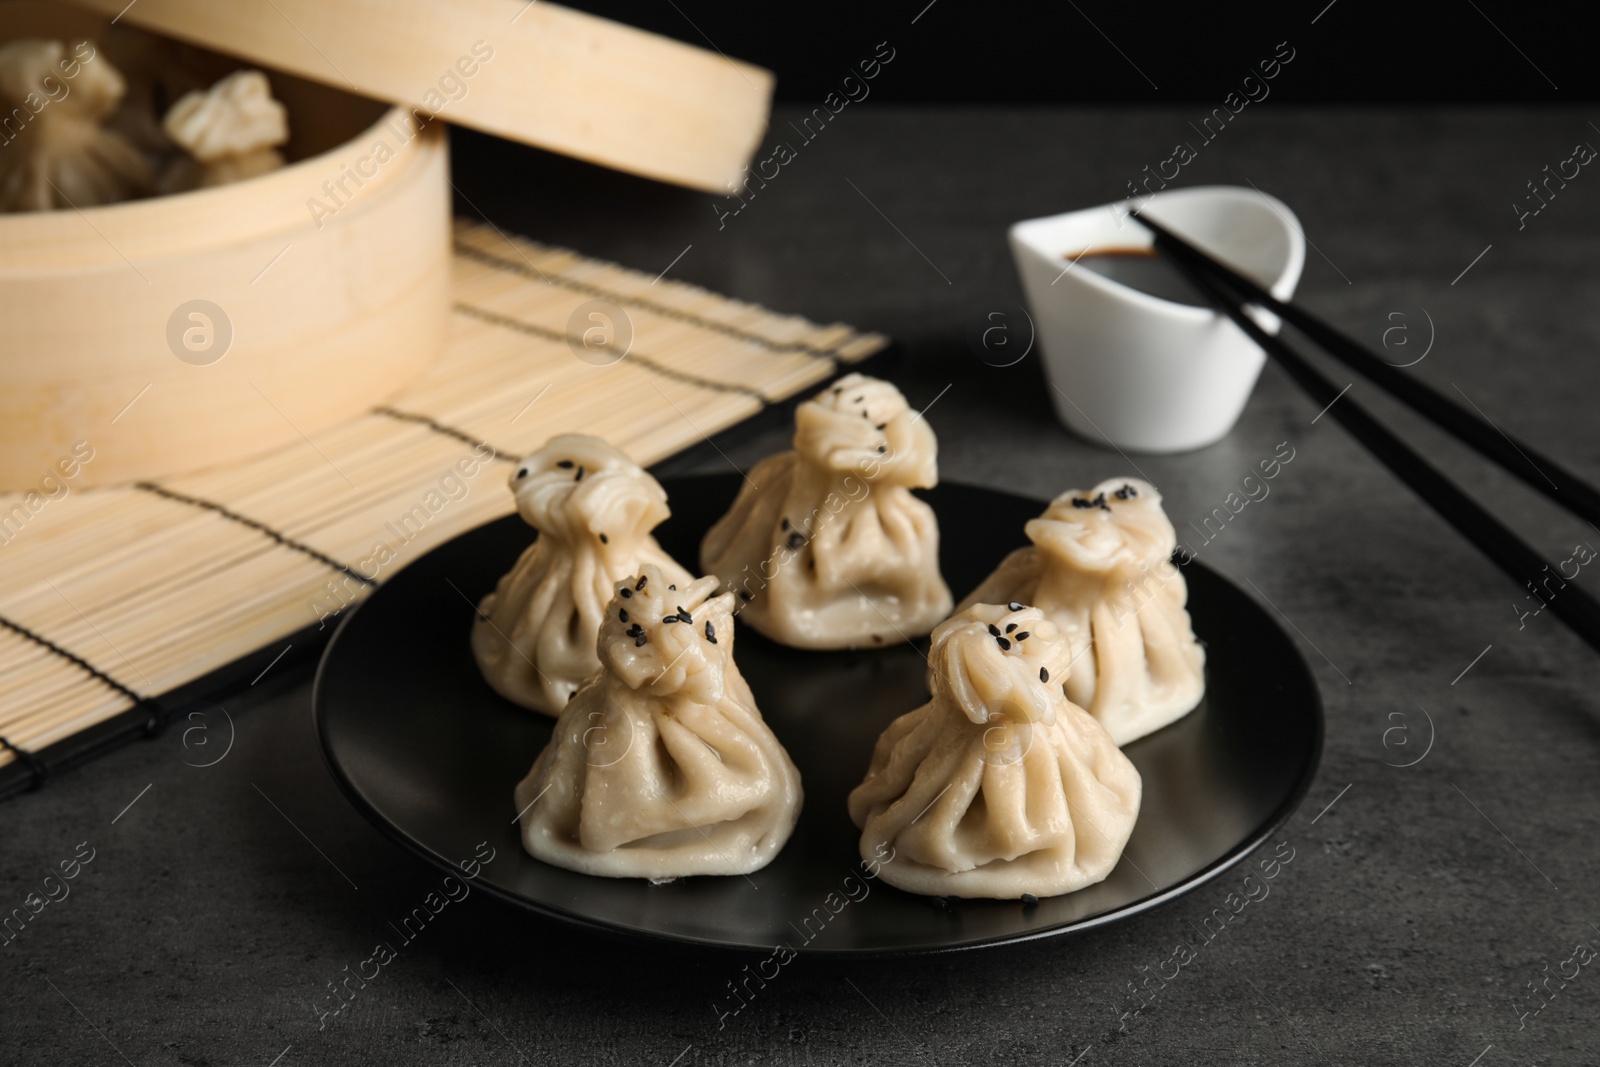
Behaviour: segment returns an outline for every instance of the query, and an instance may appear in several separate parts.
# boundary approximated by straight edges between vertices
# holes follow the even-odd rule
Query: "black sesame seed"
[[[1033,906],[1038,904],[1038,897],[1030,893],[1023,893],[1020,898],[1021,902],[1026,906]]]
[[[864,394],[855,397],[852,402],[856,403],[860,403],[864,401]]]
[[[642,591],[645,587],[647,583],[647,576],[641,575],[638,580],[635,586],[634,585],[635,590]]]
[[[1095,506],[1093,502],[1084,498],[1073,497],[1071,502],[1074,508],[1083,509],[1088,509]]]
[[[675,591],[677,588],[675,584],[669,584],[668,590]]]
[[[753,594],[747,591],[740,591],[738,595],[744,601],[748,602],[753,600]]]
[[[608,544],[609,540],[606,534],[600,532],[599,539],[602,544]]]
[[[717,643],[714,626],[709,619],[705,624],[705,634],[708,641],[713,644]]]
[[[626,609],[624,608],[619,610],[619,620],[625,623],[629,621],[629,615]]]
[[[782,530],[787,531],[791,529],[791,525],[788,519],[786,517],[782,519],[781,528]]]
[[[1008,634],[1012,632],[1017,629],[1017,623],[1011,623],[1006,626],[1005,631]]]
[[[887,425],[887,422],[883,423],[875,424],[875,429],[881,431],[885,429]]]
[[[524,467],[517,470],[517,477],[520,479],[527,477],[529,472],[528,468]]]
[[[668,624],[675,623],[680,621],[679,616],[675,615],[667,615],[660,620],[664,624]]]
[[[805,539],[801,533],[797,532],[790,533],[787,543],[788,547],[792,550],[798,549],[804,545]]]
[[[1000,630],[993,624],[988,624],[988,632],[992,635],[998,637],[1000,636]]]
[[[576,690],[572,690],[574,691],[569,692],[568,701],[570,702],[576,695]]]
[[[887,445],[880,445],[876,447],[879,454],[885,453],[887,450]]]
[[[581,481],[585,474],[585,470],[583,466],[578,466],[574,481]]]
[[[874,643],[881,644],[884,642],[885,638],[881,635],[876,633],[871,635]]]
[[[635,647],[642,647],[649,642],[647,635],[641,632],[635,637]]]
[[[863,410],[861,414],[864,419],[870,419],[869,413],[867,411]]]
[[[689,611],[685,609],[681,605],[676,607],[681,620],[687,623],[691,623],[694,621],[692,616]]]
[[[1049,683],[1049,674],[1046,668],[1041,667],[1039,673],[1040,681],[1044,683]]]
[[[563,469],[570,469],[574,467],[573,461],[567,460],[562,460],[557,463],[557,466]]]
[[[1030,635],[1030,631],[1023,631],[1016,634],[1014,638],[1015,641],[1020,642],[1026,640]]]
[[[1114,496],[1119,499],[1126,500],[1137,495],[1137,490],[1129,484],[1124,484],[1122,487],[1115,491]]]
[[[632,590],[626,587],[624,587],[619,590],[620,595],[624,598],[631,598],[633,594]]]
[[[1019,602],[1013,601],[1008,604],[1009,611],[1019,611],[1024,610],[1024,605]]]
[[[1012,645],[1010,641],[1004,637],[997,637],[996,639],[998,644],[1003,651],[1008,651],[1011,649]]]

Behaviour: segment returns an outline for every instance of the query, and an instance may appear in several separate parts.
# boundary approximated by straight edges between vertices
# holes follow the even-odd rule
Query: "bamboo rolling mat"
[[[72,492],[32,513],[19,508],[23,494],[0,495],[0,794],[38,783],[51,768],[88,757],[92,735],[100,748],[161,725],[235,667],[268,665],[299,642],[303,653],[331,633],[341,611],[430,547],[513,510],[505,479],[517,460],[556,433],[578,431],[604,435],[642,464],[652,464],[828,379],[886,346],[886,338],[840,325],[824,326],[506,235],[491,227],[457,221],[453,330],[441,359],[410,387],[354,420],[248,462],[137,485]],[[584,329],[606,327],[576,310],[597,299],[622,308],[634,334],[627,356],[605,366],[579,357]]]

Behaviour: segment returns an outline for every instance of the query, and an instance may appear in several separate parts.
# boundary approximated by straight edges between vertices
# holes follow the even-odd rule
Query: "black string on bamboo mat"
[[[758,334],[636,296],[619,294],[590,283],[572,279],[560,274],[548,275],[538,271],[529,264],[520,264],[458,241],[455,246],[456,253],[503,272],[536,277],[574,291],[644,308],[663,317],[679,321],[778,353],[794,352],[825,360],[837,367],[838,363],[835,349],[801,342],[777,342]]]
[[[192,496],[149,482],[136,483],[136,488],[170,500],[210,511],[258,532],[285,547],[310,557],[334,570],[350,577],[362,585],[373,587],[377,585],[376,580],[363,575],[348,566],[308,545],[287,536],[259,521],[240,514],[224,506],[202,498]]]
[[[48,777],[49,769],[46,763],[32,752],[14,744],[4,736],[0,736],[0,749],[11,752],[19,763],[29,771],[30,782],[27,788],[31,791],[39,789]]]
[[[455,439],[476,448],[480,446],[489,448],[493,454],[490,458],[514,464],[519,461],[518,457],[511,455],[481,439],[475,438],[466,432],[440,422],[424,414],[405,411],[387,406],[372,408],[373,413],[398,420],[422,425],[438,433]]]
[[[134,707],[147,709],[150,717],[145,726],[146,732],[152,734],[158,733],[166,726],[166,713],[154,699],[144,696],[97,667],[82,657],[27,627],[0,615],[0,625],[72,664],[93,678],[132,701]]]
[[[704,378],[674,369],[637,353],[629,352],[626,356],[628,361],[668,378],[687,384],[715,391],[740,394],[753,398],[764,408],[770,403],[766,395],[751,387]],[[542,327],[462,302],[456,302],[453,310],[493,325],[548,340],[565,343],[574,339],[561,332]]]

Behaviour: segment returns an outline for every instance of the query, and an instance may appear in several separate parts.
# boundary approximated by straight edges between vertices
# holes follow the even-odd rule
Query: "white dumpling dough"
[[[519,513],[540,535],[481,602],[470,640],[482,675],[497,692],[521,706],[558,716],[580,683],[600,668],[594,641],[615,584],[650,563],[667,576],[667,582],[686,586],[692,576],[661,549],[650,532],[670,515],[665,492],[655,479],[615,447],[596,436],[571,434],[556,436],[521,462],[509,480]]]
[[[718,581],[712,576],[673,588],[662,570],[646,564],[640,577],[619,582],[598,638],[601,669],[583,685],[558,720],[551,739],[515,792],[525,850],[540,860],[585,874],[662,880],[685,876],[749,874],[769,863],[790,837],[803,801],[799,773],[761,716],[733,658],[733,596],[714,596]]]
[[[865,780],[849,795],[849,814],[861,830],[860,855],[880,862],[882,880],[916,894],[1013,899],[1026,894],[1042,897],[1070,892],[1103,880],[1116,865],[1137,818],[1143,786],[1138,772],[1095,718],[1066,698],[1059,683],[1070,659],[1068,644],[1038,609],[979,604],[957,614],[934,630],[928,678],[931,702],[896,719],[878,739]]]
[[[1194,636],[1188,614],[1186,581],[1170,558],[1177,544],[1174,529],[1163,511],[1159,493],[1145,480],[1123,478],[1106,480],[1090,490],[1064,492],[1024,528],[1033,545],[1013,552],[962,604],[1020,601],[1041,608],[1072,645],[1073,664],[1065,683],[1067,697],[1089,710],[1121,746],[1157,730],[1193,711],[1205,694],[1204,650]]]
[[[852,373],[797,408],[794,450],[766,458],[751,470],[731,510],[708,532],[701,545],[701,566],[744,600],[740,619],[777,642],[798,648],[827,649],[891,644],[928,633],[949,611],[953,599],[939,569],[937,520],[931,508],[909,490],[937,485],[937,441],[931,428],[890,383]]]
[[[162,176],[162,191],[175,192],[232,183],[282,168],[286,162],[277,150],[289,137],[286,108],[272,97],[267,76],[258,70],[240,70],[222,79],[207,90],[190,92],[174,103],[163,120],[163,129],[172,140],[186,151],[187,157],[176,160]]]
[[[126,80],[89,41],[74,41],[69,55],[67,44],[59,40],[21,39],[0,46],[0,116],[26,116],[25,124],[5,129],[6,142],[0,145],[0,211],[35,211],[98,206],[149,194],[153,178],[145,158],[127,138],[102,126],[122,101],[127,89]]]

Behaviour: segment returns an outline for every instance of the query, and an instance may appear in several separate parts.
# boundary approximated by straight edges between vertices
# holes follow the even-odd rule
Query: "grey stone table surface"
[[[0,1061],[19,1064],[655,1064],[811,1063],[1069,1064],[1590,1064],[1600,1061],[1599,927],[1600,661],[1550,614],[1519,617],[1532,603],[1462,541],[1269,366],[1237,428],[1221,443],[1189,455],[1127,457],[1070,435],[1055,422],[1036,354],[1007,369],[981,363],[965,341],[970,324],[1021,298],[1004,239],[1010,221],[1108,201],[1191,134],[1192,110],[922,109],[871,104],[847,109],[809,143],[787,134],[797,109],[780,109],[768,138],[795,141],[795,156],[745,205],[610,174],[479,136],[457,137],[458,211],[482,211],[502,227],[778,308],[887,331],[905,348],[890,374],[939,431],[941,476],[1042,497],[1137,469],[1160,487],[1180,531],[1218,508],[1258,461],[1288,442],[1294,461],[1198,555],[1276,611],[1299,642],[1325,697],[1328,733],[1322,767],[1306,801],[1281,832],[1296,856],[1261,899],[1171,980],[1151,979],[1189,927],[1232,891],[1231,874],[1157,910],[1083,937],[932,958],[854,963],[795,961],[745,1010],[720,1026],[714,1006],[740,960],[592,938],[473,895],[447,912],[320,1030],[318,1005],[436,880],[349,807],[323,767],[312,730],[308,670],[284,671],[225,703],[238,726],[231,754],[210,769],[185,766],[178,732],[126,748],[5,805],[0,907],[18,906],[59,862],[93,850],[70,889],[0,950]],[[1369,342],[1432,349],[1411,371],[1600,482],[1594,415],[1600,333],[1600,178],[1580,173],[1528,218],[1527,183],[1599,136],[1586,109],[1295,110],[1268,104],[1249,109],[1184,168],[1173,184],[1250,183],[1289,202],[1313,243],[1300,292],[1307,305]],[[1353,390],[1555,560],[1600,537],[1356,383]],[[676,462],[678,467],[744,466],[785,444],[783,428],[768,425]]]

